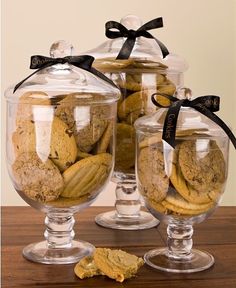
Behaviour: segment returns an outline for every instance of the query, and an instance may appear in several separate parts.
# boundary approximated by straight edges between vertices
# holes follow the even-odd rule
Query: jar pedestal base
[[[46,264],[69,264],[79,262],[79,260],[85,256],[92,254],[95,247],[91,244],[87,242],[83,241],[72,241],[68,247],[58,248],[50,248],[47,241],[43,241],[36,243],[30,244],[23,249],[23,256],[27,259],[31,261]]]
[[[149,251],[144,256],[145,263],[158,270],[175,273],[190,273],[202,271],[207,269],[211,267],[214,263],[214,257],[210,254],[208,252],[202,251],[196,249],[192,249],[189,258],[180,259],[176,259],[168,256],[169,251],[165,248],[160,248]]]
[[[159,220],[155,218],[149,213],[142,211],[140,211],[139,215],[135,216],[131,216],[123,217],[118,216],[117,211],[113,210],[115,211],[111,211],[100,214],[95,217],[95,221],[97,224],[106,228],[116,229],[123,230],[140,230],[153,228],[159,224]]]

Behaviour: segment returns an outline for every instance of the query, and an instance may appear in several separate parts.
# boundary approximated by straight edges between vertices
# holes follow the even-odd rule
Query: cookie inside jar
[[[91,201],[95,198],[109,178],[113,167],[113,141],[116,109],[115,105],[101,101],[104,96],[98,93],[65,93],[51,97],[46,93],[35,91],[31,91],[23,94],[14,108],[16,115],[14,131],[11,136],[14,159],[11,167],[13,180],[18,191],[25,200],[30,202],[35,201],[44,206],[63,208],[79,205]]]
[[[168,66],[160,62],[149,59],[135,58],[132,57],[126,60],[118,60],[113,58],[101,59],[96,60],[95,64],[98,69],[105,73],[110,78],[114,79],[121,91],[121,97],[118,103],[117,116],[117,142],[116,151],[115,170],[126,173],[134,173],[135,165],[135,149],[134,122],[139,118],[145,115],[149,115],[158,109],[151,103],[151,95],[155,93],[163,93],[171,96],[174,94],[179,85],[182,80],[182,76],[175,72],[171,73]],[[161,104],[166,107],[169,103],[169,101],[163,98]],[[127,160],[127,155],[124,154],[124,150],[129,151],[129,160]]]
[[[139,191],[144,198],[147,206],[156,217],[166,220],[166,216],[174,217],[187,218],[204,215],[213,211],[218,204],[224,191],[227,178],[227,138],[223,133],[216,129],[213,123],[209,123],[215,128],[210,127],[201,121],[206,120],[204,115],[198,117],[199,122],[197,127],[189,125],[189,116],[195,118],[198,112],[188,111],[181,111],[178,121],[179,125],[176,130],[175,149],[162,139],[162,130],[158,127],[163,127],[163,123],[167,112],[163,109],[152,116],[141,119],[137,124],[138,128],[137,133],[137,167],[138,187]]]

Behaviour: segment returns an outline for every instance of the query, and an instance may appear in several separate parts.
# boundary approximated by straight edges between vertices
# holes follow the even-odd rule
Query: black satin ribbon
[[[182,107],[189,107],[193,108],[213,121],[217,124],[223,129],[230,139],[236,150],[236,139],[234,135],[230,129],[218,116],[213,113],[219,111],[220,101],[220,97],[213,95],[201,96],[193,100],[183,99],[179,99],[175,97],[160,93],[154,93],[151,97],[153,104],[159,107],[164,108],[168,108],[164,123],[163,130],[162,139],[168,143],[168,144],[174,148],[176,144],[175,141],[177,123],[179,112]],[[160,95],[168,99],[172,102],[169,106],[165,106],[161,105],[155,97],[156,95]]]
[[[94,61],[94,57],[90,56],[91,55],[72,56],[68,56],[61,58],[53,58],[40,55],[33,55],[35,56],[31,56],[30,70],[31,69],[38,69],[35,71],[20,82],[15,86],[13,93],[28,79],[41,70],[54,65],[59,64],[63,64],[68,63],[72,65],[87,71],[97,76],[101,79],[107,82],[113,86],[117,88],[118,88],[114,83],[113,81],[108,78],[103,74],[91,66]]]
[[[129,30],[124,26],[120,23],[115,21],[108,21],[105,25],[106,32],[105,33],[108,38],[113,39],[121,37],[127,38],[122,47],[116,59],[128,59],[130,55],[135,44],[136,38],[141,36],[155,40],[159,46],[161,50],[164,59],[169,53],[169,52],[166,46],[146,30],[150,30],[163,27],[163,24],[162,17],[160,17],[152,20],[143,25],[137,30],[136,31],[132,29]],[[113,31],[113,29],[119,30],[117,31]]]

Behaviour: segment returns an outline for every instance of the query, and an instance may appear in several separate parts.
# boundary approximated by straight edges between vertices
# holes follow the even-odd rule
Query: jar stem
[[[75,221],[73,215],[74,214],[54,213],[48,213],[45,219],[46,230],[45,231],[44,235],[47,241],[48,247],[49,248],[70,248],[72,245],[72,241],[74,237],[75,234],[73,228]]]
[[[137,190],[137,186],[136,183],[135,178],[131,178],[127,179],[123,179],[118,182],[116,188],[116,200],[115,204],[116,210],[118,217],[131,217],[131,218],[140,216],[140,212],[141,206],[140,196]]]
[[[168,225],[167,230],[167,235],[168,235],[167,239],[168,255],[170,258],[174,258],[176,260],[184,260],[191,259],[192,256],[191,251],[193,244],[192,236],[193,234],[193,229],[192,225],[187,224],[183,223],[172,223]]]

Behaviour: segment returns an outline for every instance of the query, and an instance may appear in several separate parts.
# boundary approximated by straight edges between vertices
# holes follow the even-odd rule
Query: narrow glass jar
[[[96,216],[96,222],[101,225],[108,228],[131,230],[146,229],[151,228],[157,225],[159,222],[148,213],[140,210],[142,202],[136,188],[135,169],[135,135],[134,122],[140,117],[154,112],[156,108],[151,101],[151,94],[158,92],[173,95],[176,90],[183,85],[183,74],[187,69],[187,64],[182,58],[172,53],[163,59],[160,48],[154,39],[149,39],[142,37],[137,38],[133,49],[130,58],[126,60],[117,60],[116,58],[124,43],[127,38],[119,38],[107,41],[96,48],[86,52],[96,57],[95,67],[104,73],[120,87],[121,93],[121,97],[118,103],[117,118],[117,136],[115,166],[115,171],[113,181],[117,183],[116,192],[116,201],[115,206],[116,210],[100,214]],[[142,21],[137,16],[129,15],[121,19],[121,23],[127,28],[136,30],[142,25]],[[167,104],[164,100],[163,104]]]
[[[147,208],[155,217],[167,224],[167,248],[157,248],[146,253],[144,257],[147,264],[156,269],[168,272],[181,273],[190,273],[205,270],[214,264],[214,257],[207,252],[196,249],[192,249],[193,243],[192,237],[194,224],[202,222],[211,215],[218,205],[224,192],[228,171],[229,138],[220,127],[208,118],[192,108],[182,107],[178,117],[176,136],[176,146],[174,150],[169,144],[162,140],[163,125],[167,109],[162,108],[152,115],[138,119],[135,124],[137,140],[137,162],[136,173],[139,193],[143,196]]]
[[[13,86],[6,90],[5,94],[7,101],[7,162],[10,176],[17,192],[28,204],[36,209],[46,213],[45,225],[46,229],[44,234],[46,241],[31,244],[24,248],[23,254],[28,260],[48,264],[65,264],[77,262],[83,257],[93,252],[93,245],[84,241],[75,241],[73,227],[75,222],[73,214],[89,206],[103,189],[108,182],[112,174],[114,165],[114,129],[116,121],[117,102],[119,98],[119,90],[86,70],[67,64],[56,64],[41,70],[27,80],[13,93]],[[64,41],[57,41],[51,47],[50,53],[52,58],[61,58],[72,54],[73,47]]]

